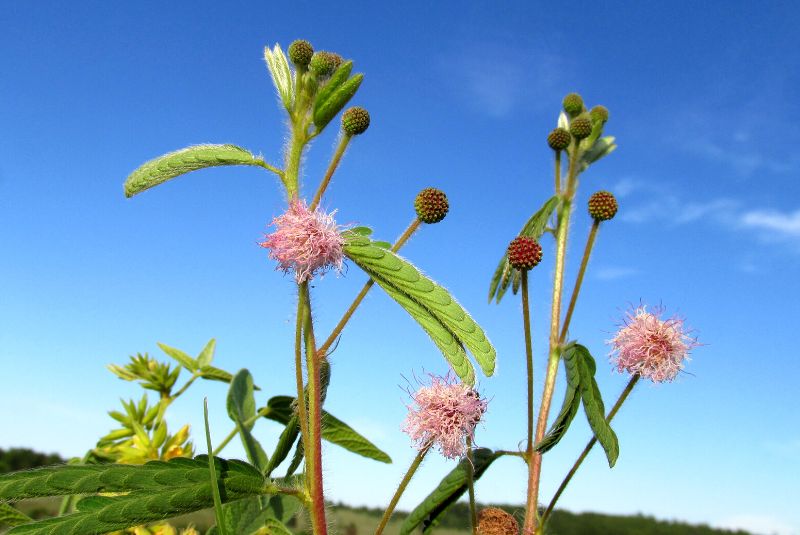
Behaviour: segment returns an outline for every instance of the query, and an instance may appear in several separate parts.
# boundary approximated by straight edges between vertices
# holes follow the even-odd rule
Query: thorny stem
[[[551,310],[551,321],[548,352],[549,357],[535,437],[535,441],[539,442],[544,435],[555,385],[560,354],[559,347],[559,327],[561,310],[566,249],[573,196],[574,198],[577,179],[577,171],[580,152],[579,146],[574,144],[569,162],[566,190],[562,196],[562,202],[558,212],[556,259]],[[529,460],[530,465],[528,493],[523,535],[534,535],[537,525],[537,507],[542,459],[541,453],[534,453]]]
[[[467,469],[469,501],[471,521],[472,531],[472,535],[477,535],[477,517],[474,486],[474,459],[472,449],[472,439],[468,436],[466,440],[467,454]]]
[[[572,315],[574,311],[578,296],[580,290],[591,253],[594,245],[600,221],[594,220],[588,236],[586,245],[570,300],[564,320],[559,338],[559,344],[563,344],[566,338]]]
[[[565,489],[588,454],[597,441],[596,437],[593,437],[588,443],[559,487],[541,518],[541,524],[539,532],[541,532],[547,519],[553,510],[556,503]],[[616,414],[631,392],[641,376],[637,374],[632,377],[608,414],[606,418],[606,422],[610,422]]]
[[[306,361],[308,380],[308,436],[305,453],[307,485],[312,502],[311,513],[312,526],[314,535],[327,535],[327,526],[325,511],[321,451],[321,393],[320,358],[316,348],[313,329],[308,282],[304,281],[300,285],[301,298],[303,302],[304,332],[306,347]]]
[[[391,500],[375,532],[375,535],[381,535],[391,517],[396,506],[401,496],[427,453],[430,449],[432,443],[430,443],[419,451],[402,480]]]
[[[319,186],[311,203],[308,208],[313,211],[318,206],[319,202],[340,162],[352,137],[343,133],[340,139],[331,161],[322,181]]]
[[[318,350],[318,354],[325,355],[342,331],[351,318],[354,313],[374,284],[374,279],[369,279],[365,284],[326,340]],[[415,219],[397,240],[390,250],[393,252],[397,252],[417,230],[421,223],[419,219]]]

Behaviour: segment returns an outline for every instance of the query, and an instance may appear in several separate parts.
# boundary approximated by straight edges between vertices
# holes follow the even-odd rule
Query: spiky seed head
[[[299,39],[291,43],[288,49],[288,54],[290,59],[296,66],[304,68],[308,66],[314,54],[314,50],[312,45],[308,41]]]
[[[416,196],[414,205],[417,216],[420,221],[430,224],[437,223],[443,220],[449,209],[449,203],[446,194],[437,188],[425,188]]]
[[[547,140],[548,144],[553,150],[558,151],[566,149],[570,145],[571,139],[570,133],[565,129],[560,127],[555,129],[548,135]]]
[[[344,64],[344,58],[340,55],[337,53],[330,53],[333,61],[333,71],[335,71],[343,62]]]
[[[565,112],[571,117],[575,117],[583,112],[584,108],[583,98],[577,93],[570,93],[564,97],[563,102],[563,107]]]
[[[343,133],[349,136],[359,135],[365,132],[368,128],[370,124],[370,116],[367,110],[361,107],[351,107],[344,112],[341,119]]]
[[[590,216],[597,221],[606,221],[612,219],[618,211],[618,204],[616,199],[613,194],[607,191],[598,191],[591,195],[588,202],[588,211]]]
[[[590,111],[590,116],[593,121],[598,123],[604,124],[608,121],[609,117],[609,113],[608,109],[604,106],[600,105],[595,105]]]
[[[541,245],[533,238],[526,236],[517,236],[509,245],[507,251],[509,263],[512,267],[521,271],[527,271],[538,265],[542,258],[543,254]]]
[[[325,51],[318,51],[313,54],[310,60],[309,69],[318,76],[328,76],[333,73],[337,65],[337,55],[333,53]]]
[[[493,507],[489,507],[479,512],[477,528],[478,535],[518,535],[519,531],[519,526],[517,521],[512,515],[501,509]]]
[[[582,140],[590,135],[593,127],[591,117],[587,114],[582,114],[570,121],[570,132],[576,140]]]

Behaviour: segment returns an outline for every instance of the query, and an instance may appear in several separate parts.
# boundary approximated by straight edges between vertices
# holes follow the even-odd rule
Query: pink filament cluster
[[[419,451],[434,444],[445,457],[453,459],[463,457],[466,452],[466,437],[473,437],[474,430],[487,408],[487,402],[481,399],[477,392],[469,386],[457,382],[449,376],[444,378],[431,375],[431,385],[422,387],[411,395],[414,405],[408,407],[409,412],[402,428],[410,437]]]
[[[290,205],[286,212],[272,220],[271,224],[276,228],[275,232],[268,234],[260,246],[269,249],[269,257],[279,262],[278,268],[286,272],[293,271],[298,283],[309,280],[318,272],[323,272],[333,268],[341,272],[343,261],[343,240],[333,216],[335,211],[329,214],[317,208],[312,212],[303,201],[295,200]]]
[[[632,312],[628,312],[623,326],[617,333],[615,337],[607,342],[612,346],[611,358],[618,372],[626,371],[631,374],[638,374],[655,382],[672,381],[683,368],[684,364],[690,350],[698,345],[697,341],[686,333],[682,319],[676,317],[665,320],[660,319],[662,310],[658,309],[653,313],[647,312],[645,306],[640,306]]]

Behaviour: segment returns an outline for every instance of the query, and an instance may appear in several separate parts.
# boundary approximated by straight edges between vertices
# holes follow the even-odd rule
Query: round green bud
[[[361,107],[352,107],[343,112],[341,120],[343,132],[349,136],[359,135],[365,132],[368,128],[370,124],[370,116],[367,110]]]
[[[543,254],[541,245],[533,238],[526,236],[517,236],[509,245],[507,250],[508,260],[512,267],[521,271],[527,271],[538,265],[542,258]]]
[[[577,93],[570,93],[564,97],[563,102],[563,107],[565,112],[571,117],[575,117],[583,112],[584,108],[583,98]]]
[[[607,108],[601,105],[595,105],[590,111],[590,116],[593,121],[597,123],[604,124],[608,121],[609,117],[609,112]]]
[[[618,211],[618,204],[616,199],[613,194],[607,191],[598,191],[591,195],[588,202],[588,211],[590,216],[597,221],[606,221],[612,219]]]
[[[548,135],[547,140],[548,144],[553,150],[558,151],[566,149],[570,145],[571,139],[570,133],[565,129],[560,127],[555,129]]]
[[[307,67],[312,59],[314,52],[313,46],[308,41],[302,40],[295,40],[289,45],[288,52],[289,58],[292,62],[294,64],[299,67]]]
[[[449,208],[449,202],[444,192],[435,188],[425,188],[415,198],[414,206],[419,220],[425,223],[432,224],[442,221],[448,212]]]
[[[593,127],[591,117],[587,114],[582,114],[570,121],[570,127],[569,131],[576,140],[582,140],[590,135]]]
[[[320,51],[314,53],[310,60],[309,69],[318,76],[328,76],[333,73],[337,65],[336,55],[330,52],[324,51]]]

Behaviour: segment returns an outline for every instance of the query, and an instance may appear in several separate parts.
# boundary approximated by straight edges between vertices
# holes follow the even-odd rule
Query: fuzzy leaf
[[[212,366],[204,366],[199,371],[199,376],[205,379],[229,383],[233,380],[233,375],[226,371]],[[258,386],[254,386],[254,390],[260,390]]]
[[[321,131],[349,101],[355,94],[363,80],[364,74],[358,73],[343,83],[323,102],[319,106],[315,106],[313,113],[313,120],[316,127],[317,131]]]
[[[577,344],[566,351],[577,353],[576,359],[578,363],[578,370],[580,374],[580,394],[584,409],[592,431],[604,450],[610,467],[614,466],[619,454],[618,438],[606,419],[604,404],[597,384],[594,377],[596,369],[595,361],[586,347]]]
[[[580,156],[579,172],[582,172],[592,164],[614,151],[618,147],[615,143],[615,137],[611,136],[606,136],[597,139],[590,148],[583,152]]]
[[[32,521],[32,519],[17,509],[5,503],[0,503],[0,526],[6,525],[12,527],[22,525]]]
[[[511,267],[508,261],[507,251],[501,259],[492,278],[490,285],[488,301],[491,302],[493,298],[499,303],[507,289],[511,281],[514,280],[514,284],[513,293],[517,294],[519,275],[519,271]],[[557,209],[560,204],[560,197],[553,196],[543,204],[543,206],[528,220],[520,231],[519,236],[527,236],[538,240],[546,230],[547,223],[551,216]]]
[[[436,489],[423,500],[409,515],[405,520],[400,529],[400,535],[408,535],[420,526],[424,528],[429,525],[451,505],[457,501],[467,490],[468,484],[468,472],[467,465],[469,461],[465,458],[440,482]],[[473,451],[474,467],[474,480],[479,479],[487,469],[501,454],[485,448],[480,448]]]
[[[283,104],[286,110],[291,113],[294,102],[294,90],[292,74],[289,68],[288,62],[280,46],[276,44],[271,51],[267,46],[264,51],[264,57],[274,85]]]
[[[161,343],[156,344],[162,349],[162,351],[175,360],[190,372],[193,372],[198,369],[198,363],[196,359],[194,359],[184,352]]]
[[[235,375],[230,384],[227,400],[227,410],[230,417],[236,424],[248,459],[262,474],[266,469],[268,462],[267,456],[261,445],[251,434],[254,423],[247,424],[247,421],[253,419],[256,414],[256,407],[254,395],[253,378],[248,370],[242,369]]]
[[[211,339],[206,345],[196,359],[199,368],[203,368],[210,365],[213,359],[214,353],[215,353],[216,343],[215,339]]]
[[[315,111],[325,104],[328,99],[332,96],[334,92],[346,82],[352,70],[353,65],[353,61],[346,61],[339,66],[329,79],[318,91],[314,102],[313,109]]]
[[[496,353],[484,332],[447,290],[424,275],[409,262],[391,251],[375,245],[368,239],[345,232],[346,242],[344,251],[347,256],[363,269],[422,325],[449,361],[458,351],[452,349],[452,340],[462,345],[472,353],[485,375],[490,376],[494,372]],[[452,362],[456,373],[466,373],[464,363]],[[444,331],[449,331],[450,336],[446,335]]]
[[[558,118],[557,122],[557,126],[561,128],[563,128],[567,130],[569,129],[569,122],[566,113],[563,111],[561,111]]]
[[[214,145],[210,144],[192,146],[169,153],[149,161],[139,167],[128,176],[124,185],[125,197],[131,197],[146,190],[183,174],[210,167],[232,165],[241,165],[260,166],[265,163],[261,158],[257,157],[245,149],[231,144]]]
[[[322,438],[359,455],[386,463],[391,463],[391,458],[371,442],[342,421],[323,410],[322,415]],[[276,396],[267,401],[270,409],[264,417],[286,425],[285,431],[287,434],[286,443],[291,435],[296,437],[296,433],[286,431],[292,429],[297,430],[297,423],[292,408],[295,398],[290,396]],[[280,439],[283,440],[283,433]]]
[[[535,445],[535,449],[540,453],[544,453],[550,450],[562,439],[575,416],[579,408],[581,401],[581,397],[579,393],[580,383],[580,373],[578,369],[578,358],[575,352],[567,351],[564,357],[565,369],[567,376],[567,385],[564,400],[560,411],[547,434]]]

